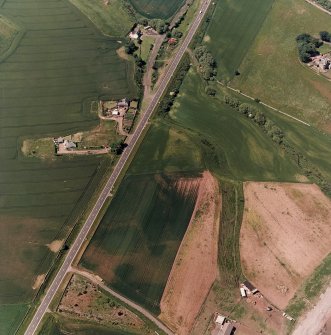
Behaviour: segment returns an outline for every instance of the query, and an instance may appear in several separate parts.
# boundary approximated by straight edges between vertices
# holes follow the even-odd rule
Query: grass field
[[[274,1],[275,0],[231,0],[227,1],[218,1],[214,13],[211,23],[208,28],[204,41],[216,59],[218,66],[218,79],[226,81],[232,79],[260,29]]]
[[[170,0],[166,1],[162,0],[130,0],[130,2],[136,11],[143,16],[150,18],[155,18],[168,19],[172,17],[185,1],[186,0]]]
[[[330,130],[330,121],[331,83],[325,78],[308,69],[299,62],[297,48],[295,39],[297,35],[304,32],[315,35],[320,31],[327,30],[330,25],[330,16],[304,1],[286,0],[276,0],[251,48],[239,69],[241,75],[236,77],[231,84],[248,94],[309,122],[313,123]]]
[[[143,39],[141,46],[140,44],[140,49],[139,54],[140,52],[140,57],[146,62],[147,62],[151,49],[152,45],[154,44],[155,38],[154,38],[150,36],[144,36]]]
[[[10,20],[4,16],[0,15],[0,54],[2,54],[9,48],[20,28]]]
[[[112,36],[118,36],[123,37],[127,35],[133,26],[135,22],[135,17],[134,13],[127,8],[123,0],[111,0],[107,6],[103,0],[69,0],[87,16],[104,34]]]
[[[123,294],[145,306],[155,313],[159,313],[159,303],[179,245],[189,222],[195,203],[198,185],[193,178],[182,178],[186,175],[167,175],[156,174],[150,175],[128,176],[123,182],[102,220],[94,237],[83,257],[81,264],[99,275],[109,284]]]
[[[0,89],[1,93],[0,110],[0,185],[0,254],[7,256],[0,259],[0,305],[19,304],[29,303],[37,292],[32,289],[36,276],[47,272],[55,255],[45,245],[55,240],[64,238],[88,202],[95,187],[110,164],[108,160],[95,157],[59,158],[53,161],[44,161],[31,157],[25,157],[20,152],[22,141],[27,138],[38,137],[50,137],[69,134],[90,129],[97,125],[99,121],[96,114],[90,113],[90,102],[101,96],[109,96],[115,98],[134,97],[136,93],[132,78],[133,72],[131,64],[117,57],[116,50],[118,43],[114,40],[103,36],[95,28],[76,8],[66,1],[47,0],[36,12],[36,1],[32,0],[21,2],[6,0],[0,11],[12,18],[19,16],[19,21],[25,30],[24,35],[8,57],[0,63]],[[8,327],[10,335],[15,330],[14,319],[18,323],[19,319],[13,306],[12,318],[8,317],[2,327]]]

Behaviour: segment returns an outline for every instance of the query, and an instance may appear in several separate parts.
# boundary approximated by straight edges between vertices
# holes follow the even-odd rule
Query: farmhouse
[[[71,150],[77,147],[77,144],[72,141],[68,140],[64,140],[63,144],[65,149],[67,150]]]
[[[140,38],[142,35],[142,33],[138,26],[134,28],[129,34],[129,38],[132,39],[136,39],[136,40]]]
[[[173,45],[177,43],[177,39],[175,38],[169,38],[168,40],[168,44]]]

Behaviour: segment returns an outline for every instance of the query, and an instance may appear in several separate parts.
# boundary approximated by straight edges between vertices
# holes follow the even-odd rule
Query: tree
[[[111,152],[117,155],[120,155],[123,151],[127,145],[122,139],[121,141],[115,142],[111,144]]]
[[[206,90],[206,94],[210,96],[215,96],[216,94],[216,90],[210,87],[207,87]]]
[[[183,34],[181,31],[177,31],[177,29],[173,34],[174,37],[179,39],[180,38],[184,35]]]
[[[319,34],[322,41],[331,42],[331,34],[329,32],[325,31],[321,31]]]
[[[254,118],[254,121],[261,126],[265,124],[266,122],[266,118],[264,114],[260,111],[257,111]]]
[[[133,54],[138,48],[133,41],[130,40],[125,46],[125,50],[127,54]]]

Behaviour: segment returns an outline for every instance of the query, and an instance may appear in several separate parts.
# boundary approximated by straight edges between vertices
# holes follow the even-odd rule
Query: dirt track
[[[324,294],[322,294],[319,300],[316,305],[311,311],[306,314],[302,320],[300,320],[298,325],[292,335],[331,335],[331,329],[326,329],[322,331],[323,327],[329,327],[325,324],[329,324],[331,319],[331,282],[330,285]]]
[[[331,201],[319,189],[316,185],[306,184],[264,183],[251,183],[245,183],[245,211],[240,240],[240,251],[245,275],[258,287],[267,298],[279,308],[284,309],[299,287],[328,254],[331,250]]]
[[[160,319],[177,331],[176,334],[181,335],[189,335],[195,319],[217,275],[218,269],[217,261],[218,245],[219,220],[221,201],[220,191],[217,180],[208,172],[204,172],[203,177],[200,183],[198,196],[193,214],[187,230],[178,252],[164,291],[160,305],[161,309]]]

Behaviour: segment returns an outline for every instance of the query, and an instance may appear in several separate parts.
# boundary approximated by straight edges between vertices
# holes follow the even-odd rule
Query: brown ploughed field
[[[219,222],[221,207],[221,196],[217,180],[208,172],[204,172],[201,180],[197,199],[193,213],[187,230],[180,246],[163,294],[160,306],[161,310],[160,319],[170,326],[179,335],[190,334],[191,329],[202,305],[210,289],[218,274],[218,266],[217,262],[218,244]]]
[[[331,251],[331,201],[320,190],[315,184],[292,184],[286,183],[248,182],[244,184],[245,202],[245,210],[240,239],[240,252],[244,274],[262,293],[270,301],[280,309],[284,309],[302,283]]]

